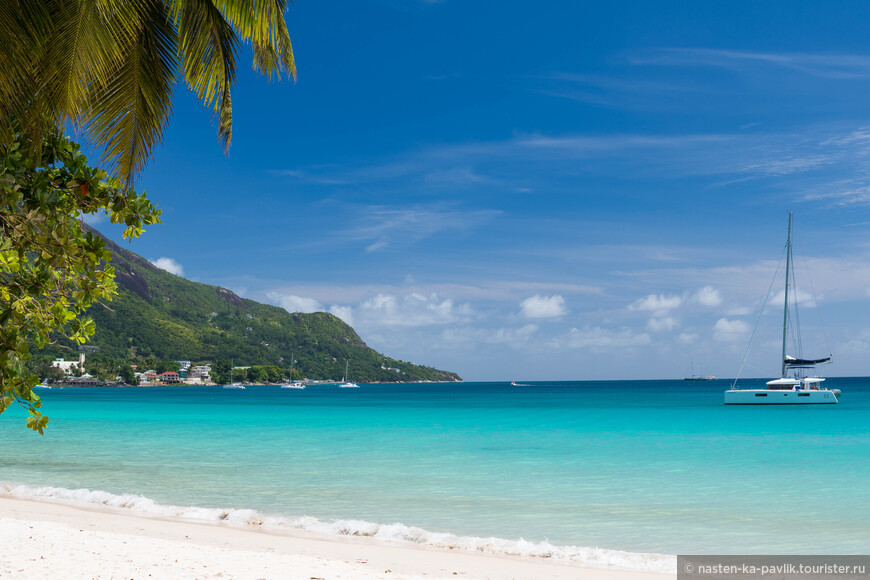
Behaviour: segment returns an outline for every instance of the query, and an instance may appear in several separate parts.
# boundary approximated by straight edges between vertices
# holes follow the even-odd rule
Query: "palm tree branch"
[[[118,66],[104,83],[91,85],[88,111],[85,117],[87,137],[95,142],[105,144],[103,161],[115,167],[120,175],[130,184],[138,173],[144,168],[168,121],[171,111],[171,100],[178,64],[176,52],[177,34],[165,3],[159,0],[152,0],[145,5],[146,11],[140,20],[140,28],[134,42],[130,43]]]
[[[254,49],[254,68],[270,78],[275,77],[280,78],[282,70],[295,80],[296,75],[295,59],[285,18],[287,7],[286,0],[213,0],[227,19],[242,38],[251,42]]]
[[[78,121],[80,112],[86,109],[92,84],[104,83],[119,66],[140,25],[141,14],[148,11],[143,5],[151,4],[154,0],[59,0],[50,2],[54,20],[53,27],[38,61],[36,75],[44,85],[38,88],[44,95],[47,107],[60,113],[61,121]]]
[[[229,147],[232,134],[232,111],[230,91],[235,79],[236,58],[240,42],[234,30],[211,0],[185,0],[175,11],[179,34],[179,52],[182,60],[185,81],[207,108],[211,108],[218,119],[218,135],[225,149]]]
[[[0,3],[0,67],[0,131],[4,136],[19,131],[30,133],[33,129],[38,132],[48,127],[43,127],[40,119],[31,116],[30,111],[36,95],[38,86],[35,75],[35,64],[44,47],[44,40],[51,28],[52,19],[49,7],[45,1],[8,0]],[[13,129],[13,119],[16,125]],[[48,126],[54,125],[49,121]]]

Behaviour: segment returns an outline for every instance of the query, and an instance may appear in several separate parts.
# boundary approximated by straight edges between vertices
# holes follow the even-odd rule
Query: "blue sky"
[[[730,378],[736,373],[784,245],[788,210],[794,210],[804,355],[835,353],[830,375],[867,375],[870,329],[870,7],[865,2],[498,2],[385,0],[320,2],[298,0],[287,13],[299,70],[297,83],[270,84],[251,73],[245,52],[233,94],[234,136],[228,157],[221,152],[209,114],[180,86],[165,141],[137,185],[162,206],[164,222],[127,247],[189,279],[230,288],[245,297],[299,311],[328,310],[348,321],[371,347],[396,358],[453,370],[470,380],[670,378],[697,370]],[[761,319],[744,375],[778,376],[780,313],[774,307]],[[104,222],[96,226],[117,240],[120,233]]]

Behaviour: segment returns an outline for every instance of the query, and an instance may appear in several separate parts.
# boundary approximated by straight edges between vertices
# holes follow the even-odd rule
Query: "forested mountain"
[[[460,381],[458,374],[396,360],[380,354],[367,346],[350,326],[329,313],[289,313],[284,309],[241,298],[227,289],[190,281],[158,268],[145,259],[106,239],[107,248],[112,252],[119,294],[108,306],[96,305],[87,312],[96,322],[97,332],[88,345],[99,347],[100,356],[123,360],[151,357],[164,360],[216,361],[233,359],[236,365],[271,365],[290,367],[291,356],[295,358],[295,368],[309,379],[340,379],[344,373],[346,359],[350,361],[350,377],[357,382],[386,382],[427,380],[444,381]],[[45,349],[46,353],[70,356],[70,350],[60,350],[56,346]]]

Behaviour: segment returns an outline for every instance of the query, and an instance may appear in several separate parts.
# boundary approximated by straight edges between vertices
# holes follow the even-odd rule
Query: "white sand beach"
[[[323,536],[309,532],[287,533],[269,533],[222,524],[199,523],[140,515],[113,508],[16,499],[0,496],[0,577],[19,579],[55,578],[74,579],[300,579],[420,579],[425,578],[504,579],[667,580],[672,575],[609,569],[600,569],[530,558],[517,558],[431,548],[359,537]]]

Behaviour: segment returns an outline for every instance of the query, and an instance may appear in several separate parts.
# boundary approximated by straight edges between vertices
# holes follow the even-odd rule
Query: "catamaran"
[[[787,342],[789,319],[789,295],[792,257],[792,229],[793,213],[789,211],[788,235],[786,249],[786,266],[782,345],[782,354],[781,377],[767,382],[765,389],[737,389],[737,377],[733,382],[731,388],[724,393],[724,404],[838,404],[839,389],[829,389],[821,385],[826,379],[813,376],[806,376],[816,365],[831,363],[832,356],[814,359],[789,356],[787,352]]]

